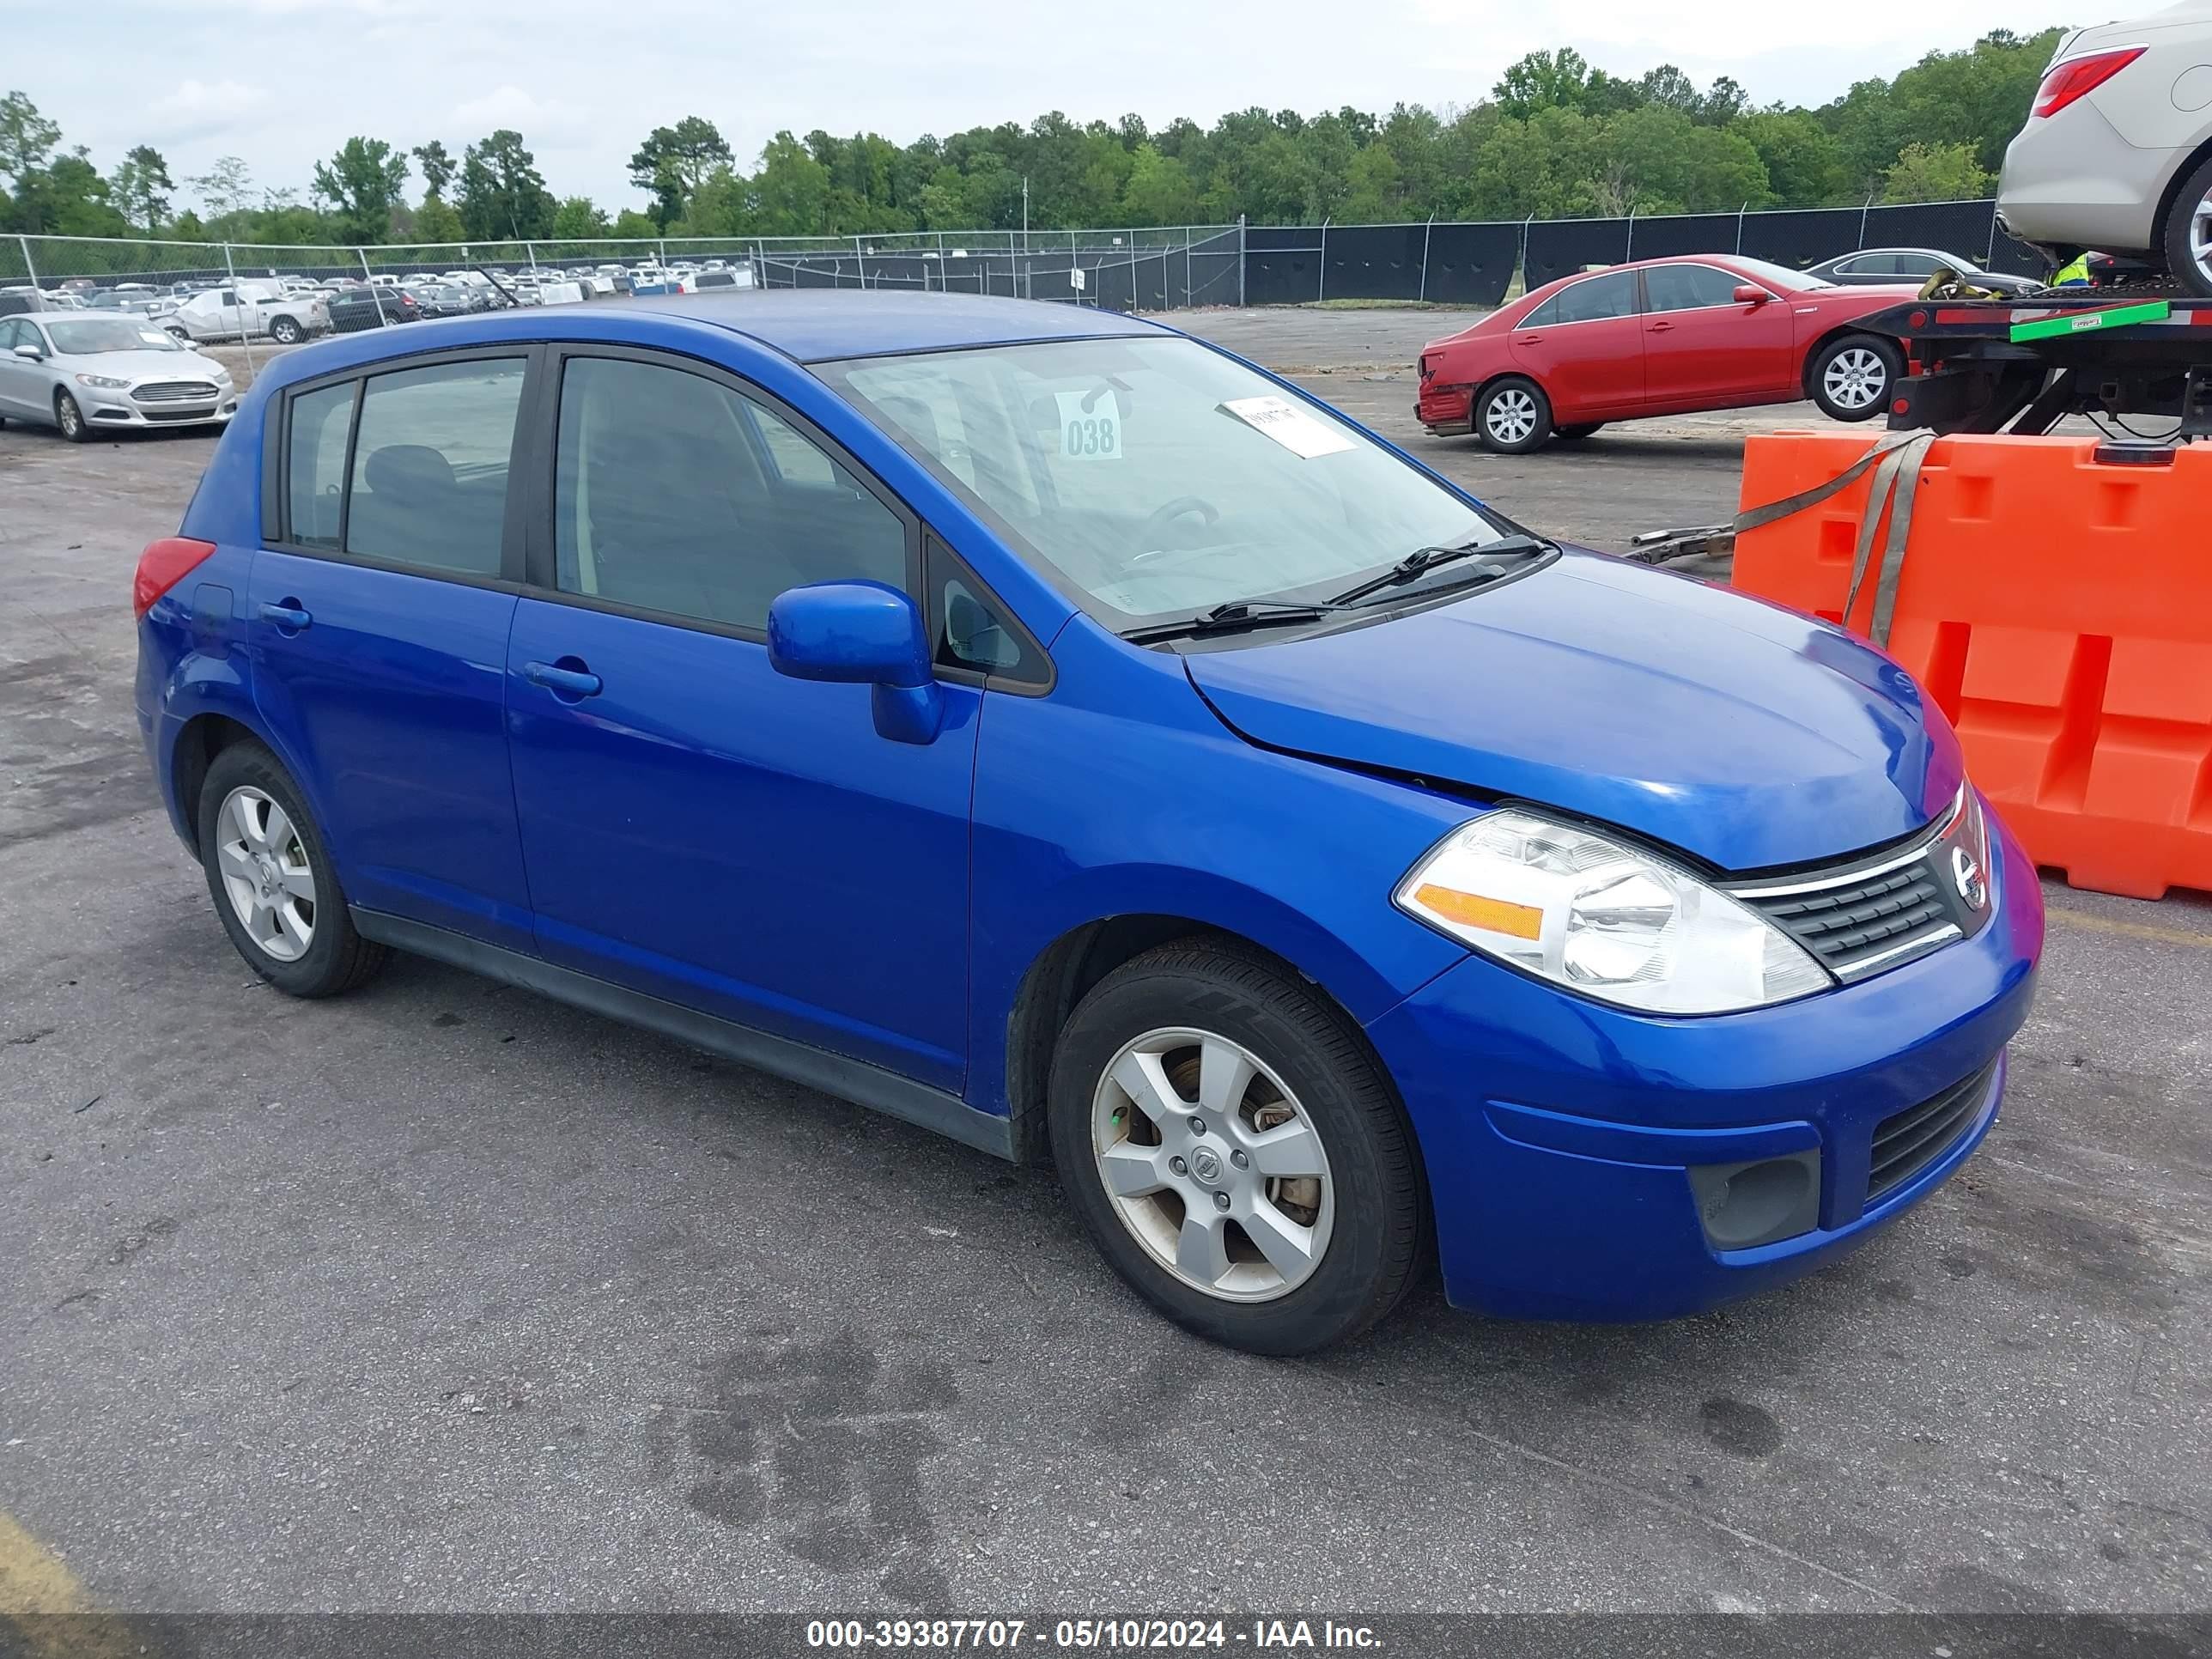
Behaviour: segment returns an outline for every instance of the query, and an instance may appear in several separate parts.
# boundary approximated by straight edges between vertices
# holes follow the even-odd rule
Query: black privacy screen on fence
[[[282,278],[357,281],[369,275],[485,265],[522,281],[558,277],[573,259],[646,279],[689,257],[751,270],[763,287],[945,291],[1150,312],[1209,306],[1304,304],[1341,300],[1494,308],[1521,284],[1522,292],[1592,267],[1663,256],[1738,254],[1799,270],[1863,247],[1933,248],[2000,270],[2035,276],[2048,269],[2043,258],[1997,229],[1994,203],[1987,201],[1526,222],[902,232],[878,238],[626,240],[569,244],[518,242],[408,247],[293,246],[0,234],[0,286],[95,288],[126,279],[178,290]]]

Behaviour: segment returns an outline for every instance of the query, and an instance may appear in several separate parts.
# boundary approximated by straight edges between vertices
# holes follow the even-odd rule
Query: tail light
[[[2060,111],[2101,85],[2142,55],[2147,48],[2138,46],[2085,55],[2053,66],[2046,73],[2039,85],[2031,111],[2031,118],[2046,118]]]
[[[138,562],[133,583],[134,617],[142,620],[154,604],[191,571],[216,551],[216,544],[179,537],[157,540],[145,548]]]

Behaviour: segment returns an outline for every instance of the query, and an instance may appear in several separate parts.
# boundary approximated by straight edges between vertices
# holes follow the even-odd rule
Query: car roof
[[[1154,324],[1113,312],[1050,302],[916,290],[755,289],[718,290],[714,295],[640,296],[624,303],[626,310],[666,313],[689,320],[725,327],[803,362],[1061,339],[1154,335],[1165,331]]]

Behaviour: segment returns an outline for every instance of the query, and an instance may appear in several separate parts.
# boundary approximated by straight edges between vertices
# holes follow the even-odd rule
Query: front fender
[[[1477,811],[1467,801],[1254,746],[1227,729],[1200,698],[1173,654],[1129,651],[1079,617],[1054,643],[1060,688],[1046,699],[990,694],[982,717],[975,785],[969,1101],[983,1110],[1008,1111],[1007,1024],[1030,968],[1071,931],[1114,917],[1161,915],[1245,939],[1290,963],[1364,1024],[1465,957],[1464,950],[1395,909],[1389,896],[1398,879],[1451,827]]]

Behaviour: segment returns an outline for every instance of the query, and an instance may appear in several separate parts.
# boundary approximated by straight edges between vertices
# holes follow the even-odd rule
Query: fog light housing
[[[1813,1230],[1818,1224],[1820,1197],[1820,1153],[1816,1148],[1793,1154],[1731,1164],[1692,1166],[1686,1171],[1708,1243],[1717,1250],[1740,1250],[1780,1241]]]

